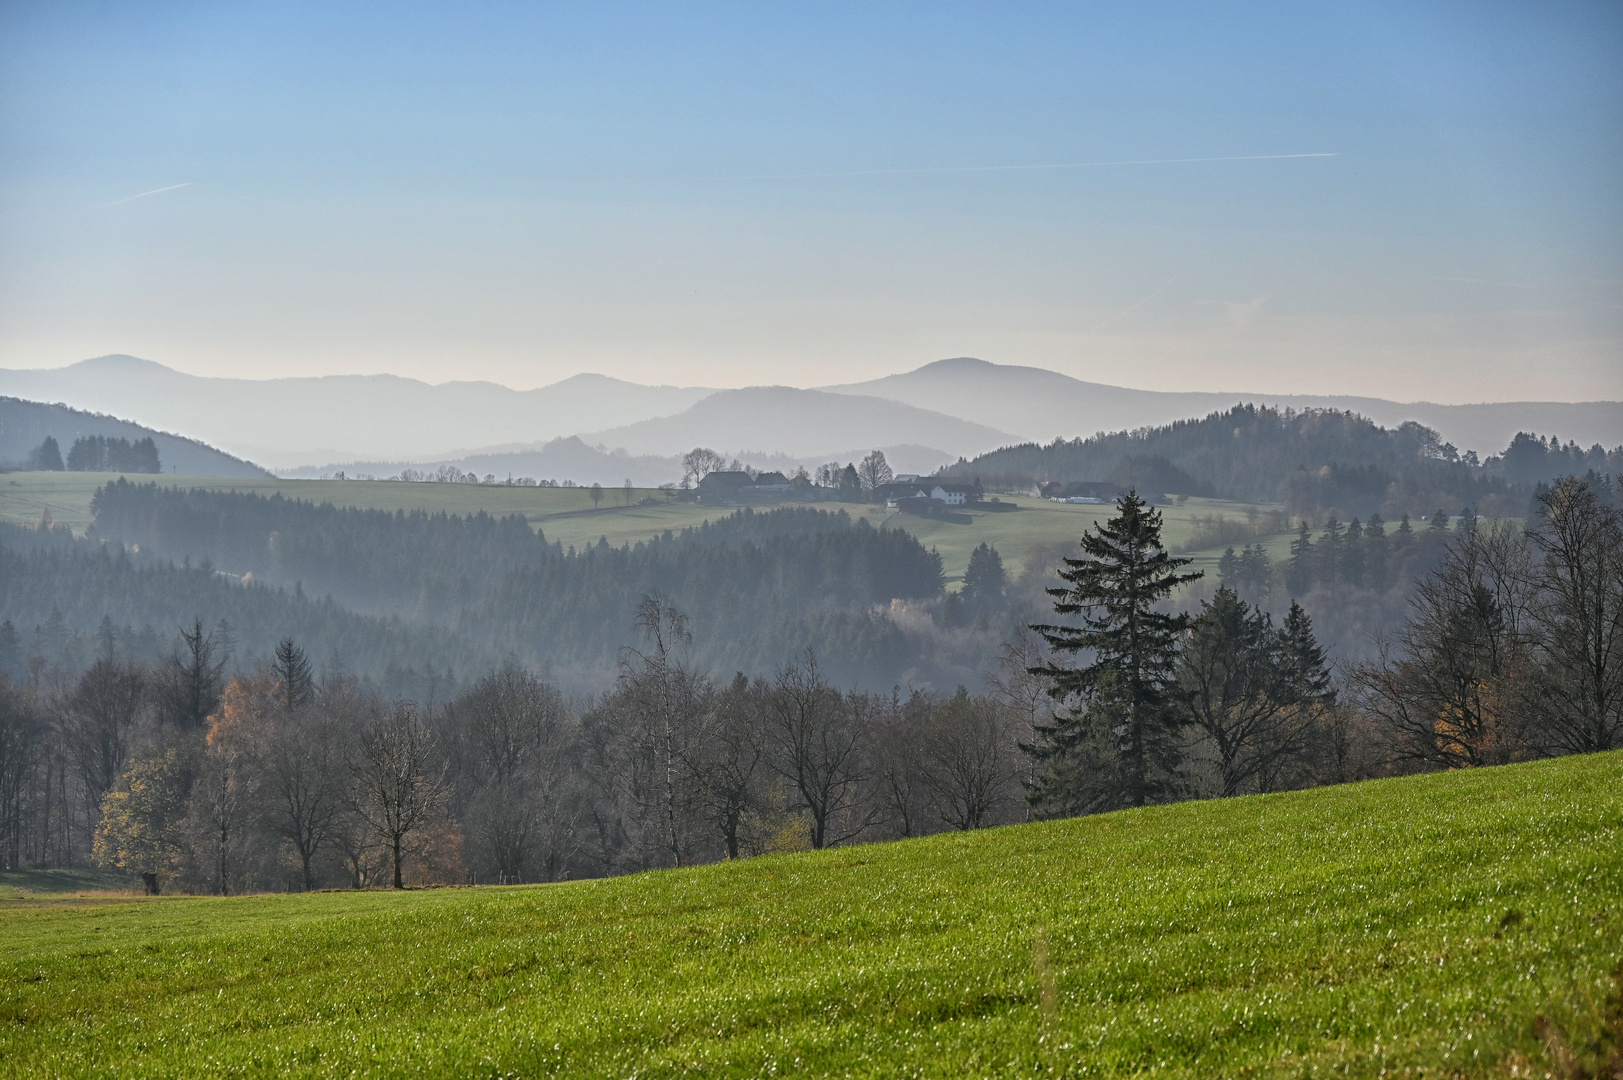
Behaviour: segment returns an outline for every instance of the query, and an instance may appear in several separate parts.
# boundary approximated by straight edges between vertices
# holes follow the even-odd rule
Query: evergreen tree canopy
[[[1059,575],[1068,587],[1049,589],[1057,615],[1077,617],[1082,625],[1045,624],[1033,626],[1056,654],[1085,655],[1091,662],[1071,668],[1050,663],[1032,671],[1051,680],[1050,694],[1063,704],[1062,716],[1040,733],[1046,744],[1037,750],[1049,767],[1032,794],[1034,802],[1046,809],[1072,812],[1091,804],[1140,805],[1170,795],[1178,756],[1176,733],[1180,718],[1171,691],[1179,636],[1189,625],[1188,616],[1168,614],[1156,609],[1180,585],[1202,576],[1178,571],[1191,560],[1170,556],[1161,542],[1162,516],[1131,491],[1117,500],[1117,515],[1081,538],[1082,558],[1067,558]],[[1096,752],[1104,743],[1105,774],[1091,778],[1076,774],[1090,741]]]
[[[997,604],[1003,600],[1006,581],[1006,574],[1002,558],[996,549],[982,541],[971,553],[964,579],[962,592],[966,601],[979,605]]]
[[[64,471],[65,467],[58,443],[54,437],[46,435],[40,446],[30,453],[28,467],[35,471]]]

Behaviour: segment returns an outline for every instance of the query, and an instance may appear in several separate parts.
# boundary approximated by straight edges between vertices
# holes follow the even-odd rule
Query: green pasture
[[[60,869],[32,869],[0,870],[0,898],[20,898],[29,896],[118,892],[132,892],[139,887],[139,882],[127,874],[114,870],[90,868],[64,868]]]
[[[894,1077],[1117,1076],[1553,1076],[1553,1061],[1534,1021],[1547,1016],[1579,1059],[1607,1054],[1606,999],[1623,944],[1623,753],[1145,810],[561,885],[222,898],[41,898],[0,901],[0,1074],[18,1076],[270,1075],[744,1077],[797,1075]]]
[[[594,507],[588,488],[515,488],[467,484],[262,479],[230,480],[196,477],[130,475],[129,480],[211,490],[252,492],[371,509],[467,513],[521,514],[550,539],[578,548],[605,538],[615,547],[725,516],[736,508],[667,500],[658,490],[636,489],[628,506],[621,488],[605,488],[601,503]],[[1029,497],[1000,495],[999,499],[1020,509],[1001,513],[970,507],[954,515],[968,522],[929,519],[862,504],[816,503],[822,509],[842,508],[878,527],[902,528],[941,552],[949,580],[961,578],[973,548],[984,541],[999,550],[1013,575],[1030,552],[1047,553],[1074,542],[1090,524],[1113,514],[1112,506],[1059,504]],[[95,490],[118,474],[48,472],[0,474],[0,521],[37,525],[45,512],[81,535],[91,522],[90,502]],[[1191,498],[1185,505],[1164,507],[1167,543],[1180,546],[1193,533],[1195,518],[1219,513],[1243,521],[1249,504]],[[1214,564],[1222,549],[1196,553],[1197,567]],[[1287,535],[1272,538],[1283,551]]]

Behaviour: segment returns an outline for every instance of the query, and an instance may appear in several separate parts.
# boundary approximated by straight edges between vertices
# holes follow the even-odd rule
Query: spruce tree
[[[1302,607],[1293,600],[1282,626],[1283,645],[1287,664],[1291,673],[1291,681],[1297,701],[1330,704],[1334,702],[1335,693],[1325,652],[1316,639],[1310,618]]]
[[[994,606],[1002,603],[1006,584],[1006,573],[1001,556],[996,549],[983,542],[972,551],[963,581],[962,594],[966,602],[978,608]]]
[[[40,446],[31,451],[28,464],[29,469],[35,471],[64,471],[64,465],[58,442],[52,436],[46,435]]]
[[[1291,541],[1289,562],[1286,574],[1287,588],[1292,595],[1301,595],[1306,593],[1312,585],[1314,552],[1309,523],[1303,518],[1300,523],[1296,537]]]
[[[278,685],[278,696],[282,705],[290,711],[295,710],[310,698],[314,686],[309,663],[303,650],[290,637],[280,640],[275,650],[272,670]]]
[[[1170,615],[1155,609],[1176,587],[1203,575],[1177,572],[1192,560],[1170,556],[1161,543],[1162,515],[1130,491],[1117,501],[1117,515],[1081,537],[1082,558],[1067,558],[1059,576],[1068,586],[1049,589],[1057,615],[1079,617],[1081,626],[1042,624],[1033,626],[1056,654],[1085,654],[1091,662],[1079,667],[1061,667],[1051,662],[1031,671],[1050,680],[1050,694],[1063,705],[1053,723],[1039,727],[1037,745],[1029,748],[1044,767],[1029,795],[1033,805],[1053,815],[1141,805],[1173,795],[1181,718],[1173,687],[1179,637],[1190,623],[1187,614]]]

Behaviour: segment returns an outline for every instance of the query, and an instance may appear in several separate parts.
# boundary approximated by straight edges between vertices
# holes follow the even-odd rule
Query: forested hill
[[[531,530],[522,518],[371,511],[254,495],[181,490],[119,480],[97,492],[93,536],[146,559],[201,561],[253,583],[301,588],[355,611],[445,627],[457,633],[464,651],[493,659],[508,655],[550,671],[571,687],[603,687],[612,678],[620,648],[637,643],[631,624],[641,596],[659,590],[691,616],[695,662],[718,672],[771,670],[811,647],[829,672],[852,684],[888,687],[907,678],[919,658],[881,611],[893,600],[927,600],[941,595],[944,582],[940,558],[906,532],[876,529],[843,513],[799,508],[739,514],[622,549],[604,543],[567,551]]]
[[[0,524],[0,670],[13,679],[22,678],[31,659],[74,673],[104,654],[148,664],[161,663],[176,643],[177,631],[198,621],[205,630],[219,630],[233,662],[246,668],[269,657],[280,638],[295,638],[322,669],[359,674],[387,693],[424,696],[423,677],[448,670],[469,673],[487,665],[491,657],[446,629],[358,615],[329,600],[306,596],[300,589],[237,583],[206,564],[184,565],[148,560],[90,539],[75,539],[66,529],[40,530]]]
[[[957,477],[975,477],[990,486],[1022,486],[1045,480],[1078,481],[1105,480],[1146,490],[1285,504],[1290,512],[1315,517],[1333,508],[1345,515],[1373,513],[1420,515],[1470,505],[1482,513],[1522,516],[1534,483],[1570,472],[1623,472],[1623,449],[1565,447],[1527,435],[1519,436],[1505,455],[1480,462],[1445,443],[1430,429],[1411,421],[1389,430],[1353,413],[1330,410],[1285,411],[1242,404],[1226,411],[1161,427],[1004,448],[952,466],[945,473]]]
[[[133,443],[150,438],[156,447],[162,472],[199,476],[236,477],[260,477],[269,475],[264,469],[196,440],[159,431],[115,417],[54,404],[48,404],[0,396],[0,467],[21,467],[48,435],[56,440],[64,456],[76,440],[83,438],[125,439]]]

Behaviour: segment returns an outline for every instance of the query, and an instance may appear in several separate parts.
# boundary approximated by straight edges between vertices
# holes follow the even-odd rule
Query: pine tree
[[[1292,682],[1299,701],[1329,704],[1334,702],[1335,694],[1325,653],[1314,635],[1310,618],[1302,607],[1293,600],[1282,627],[1286,657],[1292,674]]]
[[[0,674],[12,678],[19,678],[22,669],[21,641],[10,618],[0,621]]]
[[[1324,530],[1317,545],[1318,559],[1318,580],[1327,584],[1339,581],[1341,574],[1345,543],[1345,528],[1333,512],[1326,520]]]
[[[1379,514],[1373,514],[1364,529],[1365,546],[1364,569],[1366,583],[1371,589],[1382,590],[1387,586],[1387,541],[1384,521]]]
[[[1272,596],[1273,574],[1272,563],[1263,544],[1259,542],[1245,548],[1240,559],[1239,571],[1241,582],[1248,588],[1250,597],[1253,603],[1261,603],[1266,601]]]
[[[1364,540],[1365,530],[1356,516],[1348,525],[1340,562],[1340,579],[1347,585],[1360,586],[1364,584],[1365,574],[1365,549]]]
[[[309,663],[303,650],[290,638],[284,638],[278,644],[275,650],[272,670],[278,685],[278,695],[283,706],[290,711],[295,710],[309,699],[312,693],[313,682]]]
[[[1161,544],[1161,514],[1130,491],[1117,501],[1117,515],[1081,538],[1082,558],[1067,558],[1059,576],[1069,587],[1049,589],[1057,615],[1080,617],[1081,626],[1033,625],[1055,653],[1089,653],[1093,662],[1081,667],[1061,667],[1051,662],[1032,671],[1051,680],[1050,694],[1064,706],[1053,724],[1040,727],[1033,752],[1046,767],[1030,793],[1033,804],[1051,813],[1068,813],[1126,805],[1139,806],[1172,795],[1178,758],[1178,729],[1182,719],[1173,688],[1179,636],[1189,626],[1189,617],[1155,610],[1177,587],[1203,575],[1177,571],[1192,560],[1172,557]]]
[[[46,435],[40,446],[30,452],[28,464],[29,469],[35,471],[64,471],[64,465],[58,442],[52,436]]]
[[[1290,547],[1290,560],[1286,575],[1287,588],[1292,595],[1303,595],[1311,588],[1313,577],[1313,544],[1308,523],[1304,518],[1300,524],[1296,537],[1292,541]]]
[[[983,542],[972,551],[966,571],[961,594],[965,602],[977,608],[982,608],[999,605],[1003,601],[1006,582],[1006,574],[1002,558],[996,549]]]

